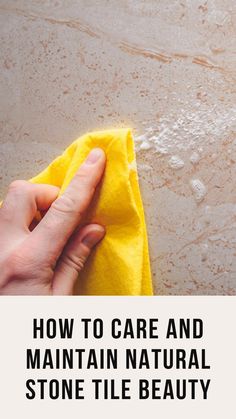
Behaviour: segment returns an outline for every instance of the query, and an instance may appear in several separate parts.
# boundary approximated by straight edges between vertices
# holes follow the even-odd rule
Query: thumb
[[[73,293],[74,286],[78,277],[79,272],[83,269],[85,263],[93,248],[105,235],[105,228],[96,224],[91,224],[84,227],[73,235],[65,247],[58,261],[55,271],[53,281],[53,295],[72,295]]]

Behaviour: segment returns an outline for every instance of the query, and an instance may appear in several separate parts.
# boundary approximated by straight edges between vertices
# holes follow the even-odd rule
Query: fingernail
[[[82,240],[82,243],[87,247],[91,249],[103,238],[105,234],[105,230],[101,228],[101,230],[96,230],[92,231],[85,236]]]
[[[103,151],[99,148],[94,148],[89,154],[85,162],[88,164],[93,164],[97,162],[102,156],[103,155]]]

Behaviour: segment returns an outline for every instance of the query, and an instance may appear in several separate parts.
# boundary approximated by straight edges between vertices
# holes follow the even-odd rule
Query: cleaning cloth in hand
[[[87,261],[83,270],[79,275],[74,294],[83,295],[152,295],[152,287],[146,230],[144,214],[141,197],[139,189],[132,135],[130,129],[117,129],[86,134],[74,142],[42,172],[30,181],[34,183],[41,183],[54,185],[60,188],[60,194],[64,191],[82,163],[93,148],[98,147],[105,151],[107,158],[107,162],[104,176],[97,190],[91,207],[84,220],[84,224],[89,223],[97,223],[105,226],[106,230],[105,238],[98,244]]]

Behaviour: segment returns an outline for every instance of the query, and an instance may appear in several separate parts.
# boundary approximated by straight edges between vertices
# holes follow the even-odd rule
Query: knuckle
[[[73,215],[82,216],[82,212],[80,210],[77,199],[73,198],[74,197],[67,195],[69,194],[64,194],[59,198],[54,201],[51,206],[51,210],[55,213],[63,216],[69,214]]]
[[[14,181],[9,185],[7,194],[4,200],[3,201],[0,211],[1,221],[8,223],[8,222],[12,222],[12,218],[13,218],[17,208],[18,203],[18,199],[23,193],[24,195],[25,187],[25,181]]]
[[[63,259],[63,263],[67,265],[69,267],[79,272],[84,268],[84,265],[86,261],[86,257],[80,256],[73,253],[69,253],[65,255]]]
[[[74,177],[74,179],[80,181],[82,180],[86,182],[91,179],[90,178],[90,177],[88,173],[84,168],[82,165],[79,170],[77,172]]]
[[[6,222],[11,222],[17,209],[18,204],[22,199],[27,200],[27,202],[32,206],[33,210],[35,206],[32,193],[30,193],[32,184],[26,181],[22,180],[16,180],[11,183],[8,188],[8,192],[1,206],[0,211],[1,221]]]
[[[95,187],[93,183],[93,178],[88,173],[88,172],[81,167],[79,171],[75,174],[74,179],[75,182],[78,183],[79,186],[89,190],[95,189]]]
[[[14,181],[10,183],[8,191],[10,192],[14,192],[18,193],[19,191],[21,192],[29,189],[29,182],[22,180],[14,180]]]
[[[13,206],[8,203],[9,202],[3,201],[3,203],[0,209],[0,214],[1,224],[4,223],[10,223],[12,222],[12,218],[15,211],[15,208],[11,207]]]

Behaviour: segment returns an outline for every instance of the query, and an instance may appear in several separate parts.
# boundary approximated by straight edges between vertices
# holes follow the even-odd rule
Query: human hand
[[[93,149],[63,194],[58,198],[59,188],[43,184],[34,184],[24,181],[16,181],[11,184],[7,195],[0,210],[0,294],[5,295],[72,295],[74,286],[79,272],[82,268],[92,249],[105,235],[105,228],[93,223],[79,229],[82,217],[91,203],[96,187],[101,179],[105,168],[105,153],[100,149]],[[31,232],[31,226],[38,210],[47,211],[42,219]]]

